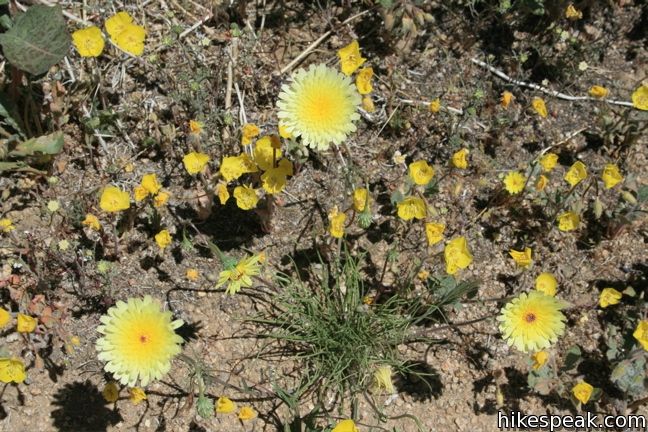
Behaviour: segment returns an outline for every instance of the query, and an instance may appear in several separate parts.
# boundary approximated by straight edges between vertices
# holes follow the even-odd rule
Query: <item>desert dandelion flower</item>
[[[171,312],[164,312],[160,310],[160,305],[149,296],[143,298],[131,298],[126,302],[120,301],[108,310],[107,314],[100,318],[101,324],[96,330],[104,336],[99,338],[96,345],[99,360],[106,362],[105,369],[124,385],[134,387],[139,379],[143,387],[155,379],[159,379],[170,370],[172,358],[180,352],[182,338],[174,332],[183,324],[182,320],[172,321]]]
[[[566,303],[556,298],[537,291],[522,294],[505,305],[497,319],[500,323],[499,328],[508,344],[513,345],[522,352],[537,351],[547,348],[563,334],[566,319],[561,310],[566,307]]]
[[[349,134],[356,130],[354,123],[360,117],[357,111],[361,102],[361,98],[350,78],[320,63],[316,66],[311,65],[308,70],[300,69],[292,75],[290,83],[283,85],[277,104],[279,111],[278,116],[282,125],[295,137],[300,136],[305,145],[321,150],[327,150],[331,143],[338,145],[343,142]]]

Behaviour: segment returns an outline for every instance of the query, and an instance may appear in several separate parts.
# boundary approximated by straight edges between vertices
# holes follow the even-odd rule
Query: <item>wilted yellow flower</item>
[[[235,265],[231,264],[222,271],[220,272],[216,288],[227,284],[226,293],[233,295],[240,291],[242,287],[250,288],[253,283],[252,277],[260,274],[260,266],[261,256],[258,254],[243,258],[237,263]]]
[[[561,214],[557,217],[559,230],[565,232],[571,231],[577,229],[580,222],[580,218],[578,214],[568,211]]]
[[[544,172],[549,172],[553,170],[556,165],[558,161],[558,155],[554,153],[546,153],[540,158],[539,162]]]
[[[435,99],[429,103],[428,107],[429,111],[433,113],[437,113],[440,111],[441,107],[441,103],[439,98],[437,98]]]
[[[547,110],[545,103],[543,99],[538,97],[534,97],[532,101],[532,106],[533,108],[541,117],[546,118],[548,113]]]
[[[186,270],[186,274],[185,275],[188,280],[193,281],[197,281],[200,275],[198,270],[194,268],[190,268]]]
[[[189,123],[189,130],[191,134],[198,135],[202,133],[203,127],[203,123],[195,120],[190,120]]]
[[[8,311],[3,308],[0,308],[0,328],[2,328],[6,326],[11,320],[11,315]]]
[[[577,185],[588,176],[586,167],[584,163],[580,161],[576,161],[570,168],[565,175],[564,179],[573,187]]]
[[[116,402],[119,397],[119,387],[115,381],[111,381],[106,384],[102,390],[102,395],[107,402],[112,403]]]
[[[129,389],[130,398],[129,396],[129,398],[131,402],[135,405],[137,405],[143,401],[143,400],[147,400],[147,396],[143,389],[142,389],[138,387],[134,387]]]
[[[278,131],[281,138],[287,139],[291,139],[293,136],[291,132],[287,129],[285,125],[280,123],[278,126]]]
[[[20,333],[30,333],[34,331],[37,325],[37,319],[33,317],[21,313],[17,313],[17,331]]]
[[[384,365],[377,368],[373,376],[372,390],[377,393],[383,390],[388,394],[392,394],[396,393],[396,391],[392,379],[392,369],[389,365]]]
[[[443,240],[443,234],[446,228],[445,224],[437,223],[425,223],[425,229],[426,237],[428,245],[431,246]]]
[[[534,353],[532,356],[533,363],[532,368],[533,370],[537,370],[541,368],[541,367],[545,365],[549,357],[549,354],[545,351],[541,351]]]
[[[216,185],[216,193],[218,197],[221,204],[221,205],[225,205],[228,200],[230,196],[226,183],[220,182]]]
[[[15,229],[15,227],[12,222],[9,218],[4,218],[0,219],[0,232],[7,233]]]
[[[609,91],[604,87],[596,85],[593,85],[589,90],[590,97],[591,96],[597,98],[605,98],[609,93]]]
[[[256,190],[249,186],[236,186],[233,192],[233,195],[236,200],[237,206],[243,210],[250,210],[255,208],[258,202],[259,198],[257,194]]]
[[[405,160],[406,160],[405,156],[401,154],[401,152],[397,150],[398,151],[395,151],[392,157],[392,162],[397,165],[401,165],[405,164]]]
[[[341,69],[344,74],[348,76],[357,70],[366,60],[366,59],[361,56],[359,45],[357,40],[353,40],[350,44],[338,50],[338,56],[340,59],[341,65]]]
[[[353,420],[349,419],[348,419],[338,422],[337,424],[331,432],[360,432],[358,428],[356,426]]]
[[[633,333],[633,337],[639,342],[645,351],[648,351],[648,320],[644,319],[638,323],[637,327]]]
[[[614,305],[619,303],[622,297],[622,293],[617,290],[613,288],[604,288],[600,294],[599,303],[600,307],[605,308],[611,305]]]
[[[557,287],[558,283],[556,279],[552,274],[547,272],[543,272],[538,275],[535,280],[535,289],[547,295],[551,296],[555,296],[557,291]]]
[[[243,421],[246,421],[251,420],[257,417],[257,414],[255,410],[251,407],[247,406],[242,406],[238,414],[238,418]]]
[[[100,208],[107,212],[117,212],[128,209],[130,206],[130,197],[128,193],[115,186],[109,186],[104,188],[100,198]]]
[[[286,172],[281,168],[277,167],[268,169],[261,177],[262,184],[262,188],[269,194],[276,194],[280,192],[285,188],[287,181]]]
[[[454,167],[460,169],[467,169],[468,165],[467,158],[468,153],[469,153],[468,149],[465,149],[465,148],[458,151],[453,154],[451,159]]]
[[[613,188],[614,186],[623,181],[623,177],[620,172],[619,168],[614,164],[606,164],[602,173],[602,179],[607,189]]]
[[[367,67],[360,70],[356,76],[356,85],[358,92],[362,95],[367,95],[373,91],[371,80],[373,76],[373,70],[371,67]]]
[[[2,358],[0,361],[0,381],[4,383],[21,383],[25,380],[26,376],[25,368],[24,364],[21,360],[17,359]]]
[[[632,97],[632,102],[634,107],[641,110],[648,110],[648,85],[642,85],[636,89],[633,93],[631,99]]]
[[[417,273],[417,278],[422,281],[426,281],[428,278],[430,274],[431,273],[427,270],[423,269]]]
[[[169,193],[165,191],[164,191],[157,193],[154,198],[153,203],[155,207],[160,207],[165,205],[168,201],[170,197]]]
[[[400,218],[406,221],[410,220],[414,218],[419,219],[424,219],[427,211],[425,202],[421,198],[417,197],[408,197],[397,204],[397,213]]]
[[[342,238],[344,235],[346,216],[345,212],[339,212],[337,206],[335,206],[328,215],[329,222],[330,224],[329,231],[332,237],[337,238]]]
[[[91,26],[84,29],[78,30],[72,33],[72,40],[75,47],[82,57],[96,57],[100,55],[104,48],[105,44],[102,32],[97,26]]]
[[[146,30],[141,26],[133,24],[129,24],[119,33],[111,38],[117,47],[130,54],[136,56],[141,56],[144,51],[144,43],[146,36]]]
[[[153,195],[157,194],[160,190],[162,186],[160,185],[158,181],[155,173],[154,173],[144,175],[141,181],[141,185],[149,194]]]
[[[356,188],[353,193],[353,206],[355,211],[359,212],[363,212],[369,203],[369,194],[367,188]]]
[[[434,175],[434,169],[424,160],[420,160],[414,162],[409,165],[409,175],[416,185],[426,185],[430,182]]]
[[[278,168],[282,170],[286,176],[292,176],[294,171],[293,164],[290,160],[289,160],[285,158],[280,160],[278,164]]]
[[[536,190],[541,191],[543,191],[546,187],[548,183],[548,178],[544,175],[540,175],[537,180],[535,184],[535,186]]]
[[[372,98],[368,95],[367,95],[362,98],[362,107],[366,112],[371,113],[375,112],[375,106]]]
[[[203,171],[210,159],[209,155],[198,152],[190,152],[183,157],[183,164],[188,173],[193,175]]]
[[[256,124],[248,123],[243,125],[241,131],[242,129],[242,133],[241,144],[243,145],[247,145],[251,144],[253,138],[254,138],[260,134],[260,128]]]
[[[273,138],[267,135],[257,140],[254,147],[254,161],[261,170],[265,171],[274,167],[274,162],[282,157],[282,151],[273,146]]]
[[[444,256],[446,264],[446,272],[449,274],[454,275],[458,270],[467,268],[473,262],[473,257],[468,247],[467,241],[464,236],[460,236],[453,239],[446,244],[444,251]]]
[[[216,412],[222,414],[228,414],[236,411],[236,405],[233,401],[226,397],[222,396],[216,401],[215,408]]]
[[[86,226],[96,231],[98,231],[101,229],[101,225],[99,220],[95,215],[91,214],[86,214],[85,218],[82,222],[82,225]]]
[[[504,181],[505,189],[511,194],[517,194],[523,191],[527,180],[525,176],[519,172],[515,171],[511,171],[505,176]]]
[[[114,37],[125,30],[127,27],[133,23],[133,18],[127,12],[121,11],[106,20],[105,25],[106,30],[111,37]]]
[[[525,268],[531,265],[532,261],[532,249],[528,247],[523,251],[519,251],[512,249],[509,251],[509,255],[513,258],[516,264],[520,267]]]
[[[172,243],[172,239],[170,234],[168,230],[164,229],[155,235],[155,240],[160,249],[163,250],[167,247]]]
[[[570,20],[578,20],[582,18],[582,13],[580,10],[576,9],[574,5],[570,3],[566,9],[565,12],[565,17]]]
[[[510,104],[514,98],[513,94],[512,93],[508,91],[504,91],[501,96],[501,97],[500,101],[503,108],[507,109]]]
[[[583,404],[586,404],[590,399],[594,391],[594,387],[585,381],[581,381],[572,388],[572,393],[577,400]]]

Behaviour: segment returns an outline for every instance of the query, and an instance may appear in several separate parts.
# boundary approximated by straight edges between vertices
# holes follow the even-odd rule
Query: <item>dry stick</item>
[[[431,102],[427,101],[419,101],[407,99],[399,99],[398,98],[399,102],[410,105],[418,105],[429,106]],[[441,109],[460,115],[463,115],[463,110],[461,109],[455,108],[448,106],[441,106]]]
[[[207,15],[197,22],[192,26],[184,31],[179,35],[179,39],[181,40],[182,39],[195,30],[204,24],[208,21],[213,17],[212,13],[207,14]]]
[[[64,10],[62,12],[64,16],[65,16],[71,20],[77,22],[86,26],[88,26],[92,25],[92,23],[84,19],[78,17]],[[43,0],[39,0],[39,3],[51,7],[55,6],[56,5],[49,2],[50,1]],[[23,8],[25,7],[16,2],[16,4],[19,8]]]
[[[281,69],[280,74],[283,74],[289,71],[297,64],[302,60],[312,51],[318,46],[327,38],[332,34],[335,29],[331,29],[325,33],[312,43],[298,56],[292,61],[288,65]],[[366,14],[372,10],[370,9],[364,11],[350,17],[341,23],[340,26],[345,25],[358,18]]]
[[[554,91],[533,83],[529,83],[511,78],[503,72],[484,62],[474,58],[470,60],[475,64],[486,69],[497,76],[513,84],[520,86],[529,88],[540,91],[548,95],[561,99],[571,101],[585,101],[606,102],[611,104],[629,107],[634,107],[631,102],[606,99],[601,99],[588,96],[571,96],[560,92]]]

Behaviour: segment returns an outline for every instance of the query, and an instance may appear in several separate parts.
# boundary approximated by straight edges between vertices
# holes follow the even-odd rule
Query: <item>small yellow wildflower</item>
[[[543,191],[546,187],[548,183],[548,178],[544,175],[540,175],[537,180],[535,184],[535,187],[537,191]]]
[[[359,68],[367,60],[361,56],[359,45],[357,40],[353,40],[350,44],[340,49],[339,49],[337,53],[341,63],[341,70],[345,75],[349,76]]]
[[[547,272],[543,272],[538,275],[535,280],[535,289],[547,295],[551,296],[555,296],[557,291],[557,287],[558,283],[556,279],[552,274]]]
[[[133,23],[133,19],[127,12],[121,11],[106,20],[105,25],[106,30],[108,34],[112,37],[114,37],[125,30],[127,27]]]
[[[574,5],[570,3],[566,9],[565,12],[565,17],[570,20],[577,20],[581,19],[583,15],[581,10],[576,9]]]
[[[573,187],[579,184],[582,180],[586,179],[588,175],[587,173],[587,169],[584,163],[580,161],[576,161],[570,168],[564,176],[564,179]]]
[[[541,367],[545,365],[549,358],[549,354],[545,351],[541,351],[534,353],[532,356],[533,363],[532,368],[533,370],[537,370],[541,368]]]
[[[354,210],[358,212],[362,212],[366,209],[369,202],[369,191],[365,188],[356,188],[353,193],[353,204]]]
[[[444,256],[446,264],[446,272],[451,275],[454,275],[458,270],[467,268],[473,262],[473,257],[468,247],[467,241],[464,236],[460,236],[453,239],[446,244],[444,251]]]
[[[198,270],[194,268],[190,268],[186,270],[186,274],[185,275],[188,280],[192,281],[196,281],[199,279],[200,275]]]
[[[123,31],[114,36],[110,36],[117,47],[134,56],[141,56],[144,51],[144,43],[146,36],[146,30],[142,26],[131,24],[125,27]]]
[[[134,198],[136,202],[139,202],[147,198],[149,194],[147,190],[143,187],[143,186],[139,185],[134,188]]]
[[[119,397],[119,387],[115,381],[111,381],[106,384],[102,390],[102,395],[107,402],[112,403],[116,402]]]
[[[568,211],[561,214],[557,217],[559,230],[565,232],[571,231],[577,229],[580,222],[580,218],[578,214]]]
[[[165,205],[168,201],[170,197],[169,193],[165,191],[161,191],[163,192],[160,192],[156,195],[155,196],[153,201],[154,207],[161,207]]]
[[[21,383],[25,380],[26,376],[25,368],[24,364],[21,360],[17,359],[2,358],[0,361],[0,381],[4,383]]]
[[[249,186],[236,186],[233,192],[233,195],[236,200],[236,203],[239,208],[243,210],[250,210],[255,208],[258,202],[259,198],[257,194],[256,190]]]
[[[426,281],[430,275],[430,272],[427,270],[423,269],[417,273],[417,278],[422,281]]]
[[[272,143],[273,141],[271,136],[265,136],[256,141],[254,148],[254,161],[261,170],[265,171],[274,167],[273,163],[280,158],[282,154],[281,150],[274,148]]]
[[[408,197],[404,199],[404,200],[397,204],[397,213],[400,218],[406,221],[410,220],[414,218],[419,219],[424,219],[427,211],[425,202],[421,198],[417,197]]]
[[[260,128],[256,124],[248,123],[243,125],[241,129],[242,133],[241,144],[244,145],[248,145],[252,143],[252,139],[256,137],[260,134]]]
[[[6,326],[11,320],[11,315],[8,311],[3,308],[0,308],[0,328],[2,328]]]
[[[368,305],[370,305],[374,303],[375,299],[375,297],[373,296],[364,296],[362,300],[363,304]]]
[[[523,191],[527,180],[525,176],[519,172],[515,171],[511,171],[505,176],[504,181],[505,189],[511,194],[517,194]]]
[[[425,223],[425,229],[426,237],[428,245],[431,246],[438,243],[443,240],[444,236],[443,235],[446,227],[445,224],[437,223]]]
[[[451,159],[454,167],[460,169],[467,169],[468,165],[467,158],[468,153],[469,153],[468,149],[465,149],[465,148],[458,151],[453,154]]]
[[[236,265],[227,267],[226,269],[220,272],[216,288],[227,284],[226,293],[234,295],[244,287],[248,288],[252,286],[253,282],[252,277],[260,274],[260,267],[259,263],[260,259],[260,255],[253,255],[242,259]]]
[[[268,169],[261,177],[262,184],[262,188],[269,194],[276,194],[280,192],[285,188],[287,181],[286,173],[282,168],[278,167]]]
[[[440,111],[441,107],[441,103],[440,98],[436,98],[429,103],[428,108],[431,113],[437,113]]]
[[[257,417],[257,414],[255,410],[251,407],[247,406],[242,406],[238,414],[238,418],[243,421],[246,421],[251,420]]]
[[[605,308],[611,305],[614,305],[619,303],[622,297],[622,293],[617,290],[613,288],[605,288],[600,292],[599,304],[601,308]]]
[[[147,400],[147,396],[143,389],[142,389],[138,387],[134,387],[129,389],[130,398],[129,396],[129,398],[131,402],[135,405],[137,405],[143,401],[143,400]]]
[[[532,261],[532,249],[528,247],[523,251],[519,251],[512,249],[509,251],[509,255],[513,258],[516,264],[520,267],[525,268],[531,265]]]
[[[105,44],[102,32],[97,26],[91,26],[84,29],[78,30],[72,33],[72,40],[75,47],[82,57],[96,57],[100,55],[104,48]]]
[[[590,399],[594,390],[593,386],[584,381],[581,381],[572,388],[572,393],[577,400],[582,404],[586,404]]]
[[[345,420],[339,421],[331,432],[360,432],[359,430],[352,419],[347,419]]]
[[[17,313],[17,331],[20,333],[30,333],[34,331],[37,325],[37,319],[33,317],[21,313]]]
[[[140,184],[149,194],[153,195],[157,194],[160,190],[162,186],[160,185],[158,181],[155,173],[150,173],[152,174],[147,174],[143,176]]]
[[[367,95],[373,91],[371,80],[373,76],[373,70],[371,67],[367,67],[359,70],[356,76],[356,85],[358,92],[362,95]]]
[[[230,196],[226,183],[220,182],[216,185],[216,193],[218,197],[221,204],[221,205],[225,205],[228,200]]]
[[[624,177],[622,176],[618,167],[614,164],[606,164],[602,173],[602,179],[605,185],[606,189],[610,189],[619,183],[623,181]]]
[[[95,215],[91,214],[86,214],[85,218],[82,222],[82,226],[86,226],[96,231],[98,231],[101,229],[101,225],[99,220]]]
[[[203,171],[205,167],[210,160],[210,157],[206,154],[201,153],[197,152],[193,152],[186,154],[183,158],[183,164],[188,173],[193,175]]]
[[[424,160],[420,160],[414,162],[409,165],[409,177],[413,180],[415,184],[420,185],[426,185],[430,182],[434,175],[434,169]]]
[[[242,162],[241,158],[238,156],[228,156],[223,158],[220,168],[220,174],[226,182],[230,182],[237,179],[244,174],[245,169]]]
[[[512,93],[508,91],[504,91],[501,96],[501,97],[500,101],[503,108],[507,109],[510,104],[514,98],[513,94]]]
[[[202,132],[204,127],[203,123],[195,120],[190,120],[189,123],[189,130],[191,134],[196,135],[200,135]]]
[[[373,381],[372,390],[377,393],[383,390],[388,394],[392,394],[396,393],[396,391],[392,379],[392,367],[385,365],[377,368],[373,376]]]
[[[230,399],[224,396],[222,396],[217,399],[215,406],[216,413],[223,414],[228,414],[236,411],[236,404]]]
[[[285,125],[280,123],[278,126],[278,130],[280,137],[285,139],[289,139],[293,138],[293,136],[291,132],[287,129]]]
[[[375,112],[375,106],[373,100],[370,95],[367,95],[362,98],[362,107],[366,112],[371,113]]]
[[[346,216],[345,212],[339,212],[337,206],[335,206],[328,215],[329,222],[330,224],[329,231],[332,237],[337,238],[342,238],[344,235]]]
[[[632,101],[634,107],[641,110],[648,110],[648,85],[642,85],[633,92],[631,97]]]
[[[534,97],[532,101],[532,106],[535,111],[543,118],[546,118],[548,114],[547,110],[546,105],[543,99],[538,97]]]
[[[540,158],[539,162],[544,172],[551,172],[555,167],[558,161],[558,155],[554,153],[546,153]]]
[[[0,232],[7,233],[8,233],[16,228],[15,227],[12,222],[9,218],[4,218],[0,219]]]
[[[589,90],[590,97],[591,96],[597,98],[605,98],[609,93],[608,89],[604,87],[596,85],[593,85]]]
[[[648,320],[644,319],[638,323],[637,327],[633,333],[633,337],[639,342],[644,350],[648,352]]]
[[[107,212],[117,212],[125,210],[130,207],[130,197],[128,192],[122,190],[115,186],[109,186],[104,188],[100,198],[100,208]]]
[[[155,235],[155,240],[160,249],[163,250],[167,247],[172,243],[172,239],[170,234],[168,230],[164,229]]]

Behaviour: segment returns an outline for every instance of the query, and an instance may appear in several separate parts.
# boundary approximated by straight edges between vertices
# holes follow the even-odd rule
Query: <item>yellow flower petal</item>
[[[235,403],[227,397],[222,396],[218,398],[215,404],[215,412],[222,414],[228,414],[234,412],[237,408]]]
[[[350,44],[338,50],[338,56],[340,60],[341,64],[341,69],[344,74],[348,76],[357,70],[366,60],[366,59],[361,56],[359,45],[357,40],[353,40]]]
[[[100,199],[100,208],[107,212],[117,212],[125,210],[130,207],[130,197],[128,193],[115,186],[109,186],[103,189]]]
[[[581,381],[581,382],[575,385],[572,389],[572,393],[577,400],[583,404],[586,404],[590,399],[593,393],[594,387],[585,381]]]
[[[611,305],[614,305],[619,303],[622,297],[622,293],[617,290],[613,288],[605,288],[600,292],[599,304],[601,308],[605,308]]]
[[[104,49],[105,43],[101,30],[95,26],[91,26],[84,29],[78,30],[72,33],[72,40],[75,47],[82,57],[96,57],[100,55]]]
[[[634,107],[641,110],[648,110],[648,85],[642,85],[636,89],[633,93],[631,98]]]
[[[533,108],[541,117],[546,118],[548,114],[547,109],[545,103],[543,99],[538,97],[534,97],[532,101],[532,106]]]
[[[34,331],[36,327],[38,322],[36,318],[21,313],[17,313],[17,331],[20,333],[30,333]]]

